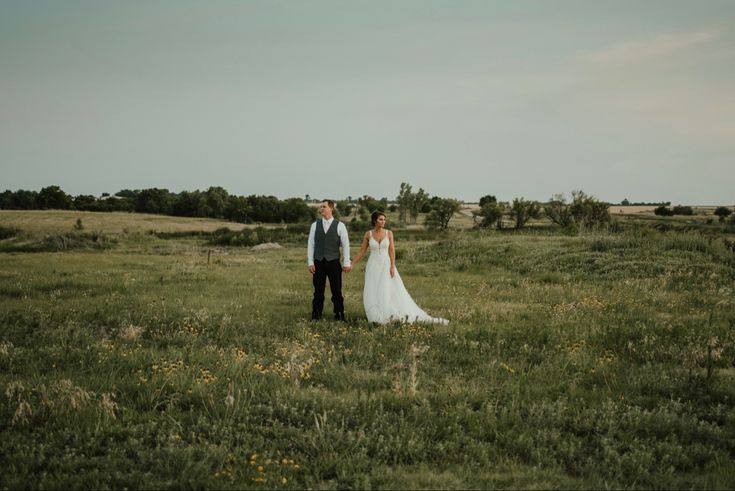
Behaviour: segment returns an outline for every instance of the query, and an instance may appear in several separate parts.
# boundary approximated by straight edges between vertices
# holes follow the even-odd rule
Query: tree
[[[692,207],[690,206],[686,206],[678,205],[673,207],[672,211],[674,215],[680,215],[689,216],[694,215],[694,212]]]
[[[12,205],[12,199],[14,194],[11,190],[7,190],[0,194],[0,209],[11,209]]]
[[[572,214],[570,205],[566,201],[566,197],[562,194],[555,194],[551,199],[544,207],[544,214],[554,223],[564,228],[568,228],[574,224],[574,218]]]
[[[115,196],[111,196],[104,199],[99,200],[98,205],[100,211],[118,211],[133,212],[135,208],[134,201],[128,198],[123,198]]]
[[[473,211],[474,217],[479,217],[481,220],[478,226],[482,228],[486,228],[494,225],[498,230],[502,229],[502,220],[505,209],[504,206],[496,202],[487,202],[478,210]]]
[[[379,210],[384,211],[381,207],[381,201],[378,200],[368,195],[364,195],[358,199],[358,203],[360,208],[358,211],[361,216],[365,215],[369,216],[373,211]],[[386,200],[386,206],[387,204],[387,198]]]
[[[415,193],[414,193],[410,209],[411,223],[417,223],[419,213],[424,210],[425,205],[429,202],[429,195],[425,192],[423,188],[419,188],[419,190]]]
[[[18,190],[14,195],[12,199],[13,209],[38,209],[38,192],[34,191],[22,190]]]
[[[136,198],[135,205],[135,211],[141,213],[163,214],[170,215],[173,209],[174,196],[166,189],[152,188],[140,191]]]
[[[480,198],[479,203],[480,208],[484,207],[486,204],[497,203],[497,198],[493,195],[487,195]]]
[[[412,192],[412,186],[407,183],[401,183],[399,194],[396,199],[398,204],[399,220],[406,224],[411,223],[416,223],[420,212],[424,211],[426,206],[429,201],[429,195],[421,187],[416,193]]]
[[[207,212],[207,216],[214,218],[223,218],[226,205],[229,194],[226,190],[221,187],[209,187],[205,193],[206,204],[208,208]]]
[[[535,201],[528,201],[521,197],[513,200],[510,211],[511,218],[515,219],[515,228],[519,229],[523,228],[530,218],[540,218],[540,205]]]
[[[73,198],[73,205],[74,209],[82,211],[99,211],[99,206],[98,201],[96,197],[91,195],[79,195]]]
[[[399,193],[396,199],[398,206],[399,215],[398,219],[407,225],[411,212],[413,201],[412,185],[401,181]]]
[[[673,216],[674,214],[672,210],[666,206],[665,205],[661,205],[654,209],[654,214],[658,216]]]
[[[315,208],[309,206],[303,199],[297,198],[289,198],[284,201],[282,207],[282,220],[287,223],[309,222],[315,220],[317,212]]]
[[[42,209],[63,209],[67,210],[72,208],[72,200],[59,186],[53,185],[41,189],[37,198],[37,204]]]
[[[0,195],[0,209],[37,209],[37,200],[38,192],[35,191],[19,190],[15,192],[7,190]]]
[[[122,198],[129,198],[127,199],[135,200],[140,192],[139,190],[135,190],[135,191],[127,189],[123,189],[114,194],[116,195],[115,196]]]
[[[610,223],[609,207],[608,203],[602,202],[580,190],[572,191],[572,202],[570,207],[570,211],[576,223],[582,228],[591,228],[601,226]]]
[[[253,212],[246,198],[239,196],[230,196],[228,200],[224,215],[226,219],[241,223],[252,223],[253,221],[252,217]]]
[[[446,230],[452,217],[460,208],[460,204],[458,200],[441,198],[442,199],[437,200],[433,208],[429,213],[426,219],[426,226],[433,229]]]
[[[728,208],[723,206],[719,206],[721,207],[717,207],[714,211],[714,214],[719,217],[719,221],[720,223],[724,223],[727,217],[731,215],[732,211]]]
[[[282,220],[281,202],[274,196],[260,196],[252,195],[247,197],[248,204],[252,208],[253,218],[256,222],[277,223]]]
[[[350,216],[355,209],[355,205],[346,200],[345,200],[335,202],[335,215],[342,220]]]
[[[199,190],[190,192],[188,191],[183,191],[176,196],[171,207],[171,213],[176,216],[195,217],[206,217],[210,216],[210,210],[207,204],[206,197]]]

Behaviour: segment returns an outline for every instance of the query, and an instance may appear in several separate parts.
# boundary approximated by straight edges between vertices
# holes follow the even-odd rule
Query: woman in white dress
[[[386,216],[383,212],[375,211],[371,216],[373,229],[365,233],[360,250],[352,261],[352,269],[357,264],[369,248],[370,254],[366,265],[363,298],[365,311],[369,321],[382,324],[394,321],[413,323],[413,322],[448,323],[446,319],[432,317],[419,307],[413,300],[407,291],[395,266],[395,251],[393,233],[385,228]]]

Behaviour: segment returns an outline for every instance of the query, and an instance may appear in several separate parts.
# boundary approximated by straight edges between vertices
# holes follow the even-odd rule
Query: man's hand
[[[342,268],[343,272],[345,272],[346,273],[351,271],[352,269],[352,267],[351,266],[347,266]]]
[[[308,268],[311,274],[314,274],[315,272],[315,265],[311,265],[309,266],[308,267]]]

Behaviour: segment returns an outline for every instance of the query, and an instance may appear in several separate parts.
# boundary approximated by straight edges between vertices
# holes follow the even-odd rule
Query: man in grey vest
[[[320,320],[324,308],[326,280],[329,279],[335,320],[345,321],[344,308],[344,301],[341,289],[342,272],[349,272],[351,268],[349,242],[347,230],[344,224],[333,217],[334,201],[326,199],[320,203],[320,211],[322,218],[311,225],[307,247],[308,267],[313,276],[314,295],[313,295],[311,320]],[[342,262],[340,265],[340,246],[342,250]]]

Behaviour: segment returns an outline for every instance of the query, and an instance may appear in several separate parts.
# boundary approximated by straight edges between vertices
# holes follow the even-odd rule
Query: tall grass
[[[209,236],[169,236],[123,235],[105,249],[0,254],[0,420],[2,426],[0,484],[1,488],[190,488],[215,489],[274,488],[733,488],[735,313],[731,300],[735,267],[721,238],[653,233],[642,236],[624,234],[571,237],[561,235],[461,232],[417,240],[400,235],[398,267],[415,300],[430,313],[451,319],[450,325],[369,325],[361,307],[362,272],[344,274],[348,323],[308,322],[312,281],[305,266],[304,245],[295,239],[282,250],[259,252],[226,245],[208,262]]]

